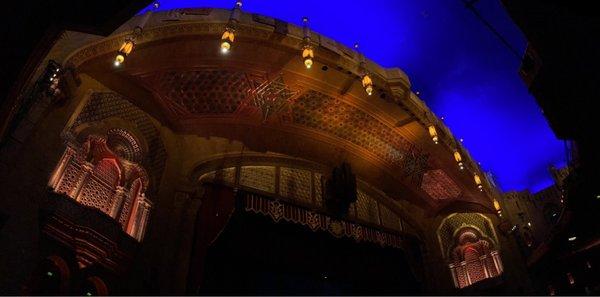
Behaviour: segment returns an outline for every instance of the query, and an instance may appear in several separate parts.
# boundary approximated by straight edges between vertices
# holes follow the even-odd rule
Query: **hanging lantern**
[[[439,139],[438,136],[436,129],[434,125],[430,125],[428,128],[429,133],[432,139],[435,144],[438,144]]]
[[[118,67],[124,62],[126,57],[131,53],[135,46],[135,41],[142,35],[144,27],[152,14],[154,10],[158,9],[159,5],[158,1],[153,2],[153,9],[148,11],[142,16],[130,35],[124,42],[119,49],[114,61],[114,65]]]
[[[499,203],[496,199],[493,199],[493,205],[496,211],[500,214],[501,212],[501,207]]]
[[[366,92],[369,96],[371,96],[373,91],[373,84],[372,80],[368,74],[365,74],[362,79],[362,84]]]
[[[455,150],[454,153],[454,157],[458,165],[460,170],[463,170],[464,168],[464,163],[462,162],[462,158],[459,151],[457,150]]]
[[[303,40],[302,57],[304,61],[304,64],[307,69],[311,68],[313,64],[314,54],[314,50],[312,46],[311,47],[311,42],[310,31],[308,27],[308,18],[304,16],[303,21],[303,33],[304,35]]]
[[[361,81],[363,87],[368,95],[371,96],[373,92],[373,82],[366,68],[366,63],[365,65],[364,57],[359,51],[359,44],[355,43],[354,47],[357,52],[358,52],[360,61],[359,66],[359,72],[360,72],[362,76]]]
[[[475,184],[476,184],[478,189],[481,191],[483,191],[483,187],[482,182],[478,174],[474,174],[474,178]]]
[[[307,69],[309,69],[313,66],[314,51],[311,46],[305,46],[302,52],[302,56],[304,60],[304,64]]]
[[[229,52],[235,39],[235,29],[236,25],[239,21],[240,16],[241,12],[242,1],[238,0],[235,4],[230,16],[230,18],[225,30],[221,38],[220,48],[222,53],[225,54]]]
[[[127,39],[122,45],[119,50],[116,57],[115,56],[114,64],[115,66],[119,66],[123,63],[125,59],[132,51],[135,45],[133,41],[131,39]]]
[[[220,47],[222,53],[228,53],[231,48],[231,46],[234,41],[235,36],[234,31],[232,28],[226,28],[226,30],[223,34],[221,38],[221,43]]]

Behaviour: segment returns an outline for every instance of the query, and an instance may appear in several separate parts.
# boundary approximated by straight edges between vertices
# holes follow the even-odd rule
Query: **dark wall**
[[[126,0],[122,1],[114,0],[64,1],[66,0],[52,1],[33,0],[35,1],[12,1],[3,4],[7,6],[3,17],[4,23],[0,28],[0,38],[2,45],[0,52],[2,59],[2,71],[0,71],[0,141],[3,136],[6,123],[15,104],[19,103],[16,99],[22,90],[25,82],[29,77],[39,62],[47,53],[62,30],[76,30],[99,35],[107,35],[144,7],[150,4],[151,0]]]

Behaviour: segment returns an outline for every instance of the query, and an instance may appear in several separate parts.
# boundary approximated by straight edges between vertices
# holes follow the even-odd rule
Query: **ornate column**
[[[482,266],[484,270],[484,274],[486,279],[490,277],[490,271],[489,273],[486,261],[487,255],[484,255],[479,258],[480,264]]]
[[[456,288],[460,288],[457,275],[456,274],[456,265],[453,263],[449,265],[449,266],[451,273],[454,284]]]
[[[493,251],[492,253],[491,251],[493,261],[498,275],[502,273],[503,271],[503,267],[501,261],[499,257],[499,253],[497,251]]]
[[[145,231],[148,215],[149,217],[149,211],[151,206],[150,202],[146,199],[143,193],[135,199],[127,230],[128,234],[133,237],[140,241],[143,237]]]
[[[145,230],[146,228],[149,215],[150,214],[151,206],[150,202],[144,197],[143,204],[142,203],[143,210],[140,216],[140,220],[138,230],[136,237],[138,241],[142,241],[143,238],[145,234]]]
[[[90,175],[93,170],[94,166],[92,163],[85,161],[82,165],[82,171],[76,185],[71,191],[69,195],[77,201],[79,202],[80,200],[79,195],[82,188],[85,184]]]
[[[466,286],[471,285],[472,283],[468,270],[467,263],[468,262],[464,261],[460,263],[463,268],[464,274],[465,274]]]
[[[62,180],[66,168],[72,159],[73,155],[75,154],[75,150],[73,149],[69,146],[67,146],[59,162],[56,167],[50,180],[48,185],[52,188],[56,190]]]
[[[110,213],[109,215],[115,219],[117,219],[117,215],[118,215],[122,207],[123,202],[126,197],[127,192],[125,188],[121,186],[117,186],[115,190],[115,193],[113,197],[112,202]]]

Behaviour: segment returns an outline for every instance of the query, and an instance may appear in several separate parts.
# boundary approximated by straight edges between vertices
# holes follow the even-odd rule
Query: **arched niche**
[[[463,288],[483,280],[499,276],[503,271],[503,267],[499,252],[500,248],[498,239],[492,223],[490,219],[484,215],[479,213],[454,213],[443,219],[437,230],[437,234],[442,254],[450,270],[454,283],[457,288]]]

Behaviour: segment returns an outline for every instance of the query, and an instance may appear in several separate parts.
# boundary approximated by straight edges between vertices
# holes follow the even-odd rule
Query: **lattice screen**
[[[58,187],[55,191],[58,193],[63,193],[69,195],[71,190],[75,188],[78,181],[82,172],[81,167],[76,161],[70,160],[66,168],[63,176],[58,185]]]
[[[378,224],[380,223],[377,202],[364,192],[360,190],[357,190],[357,200],[356,204],[357,214],[358,218],[371,223]]]
[[[386,227],[396,230],[400,231],[400,219],[398,215],[397,215],[393,212],[387,207],[380,203],[379,206],[381,217],[381,223]]]
[[[318,206],[319,205],[323,205],[323,200],[322,195],[323,191],[322,180],[322,175],[319,173],[315,173],[314,175],[315,195],[315,200]]]
[[[307,170],[297,169],[293,168],[281,167],[280,170],[280,176],[279,180],[280,184],[279,189],[281,196],[299,200],[305,203],[311,203],[312,205],[312,200],[311,196],[312,192],[311,183],[311,172]]]
[[[243,166],[241,168],[240,179],[239,183],[241,185],[253,188],[270,193],[275,193],[275,167],[271,166]]]
[[[112,204],[112,198],[114,195],[114,190],[104,183],[96,176],[92,175],[85,184],[82,189],[79,195],[79,202],[82,204],[99,209],[106,213],[110,213],[110,207]]]

